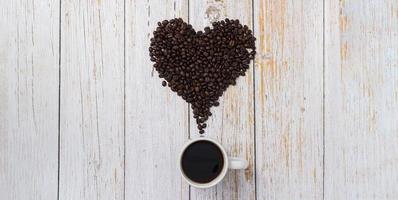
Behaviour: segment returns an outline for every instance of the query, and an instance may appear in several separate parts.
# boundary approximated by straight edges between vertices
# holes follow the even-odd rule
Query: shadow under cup
[[[186,147],[182,154],[180,162],[182,172],[187,179],[191,180],[191,182],[202,184],[207,184],[213,181],[222,174],[225,166],[225,160],[224,155],[221,149],[217,145],[210,141],[206,140],[199,140],[193,142]]]

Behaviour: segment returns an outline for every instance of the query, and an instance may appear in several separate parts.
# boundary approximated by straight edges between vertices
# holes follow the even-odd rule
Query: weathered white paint
[[[247,0],[243,1],[221,0],[196,1],[124,0],[109,1],[101,0],[79,1],[55,0],[0,1],[0,24],[4,29],[0,34],[0,199],[57,199],[58,165],[59,160],[59,199],[232,199],[375,199],[395,199],[398,195],[398,100],[398,3],[393,1],[305,1]],[[203,190],[189,188],[179,175],[177,157],[181,147],[188,137],[198,137],[196,125],[185,102],[167,88],[163,88],[148,56],[149,39],[158,21],[174,17],[181,17],[191,22],[197,31],[216,19],[237,18],[254,29],[258,50],[255,65],[244,77],[239,78],[237,85],[228,89],[209,121],[206,135],[220,141],[231,155],[249,159],[249,170],[230,172],[222,183],[211,189]],[[60,149],[58,149],[58,110],[60,106],[60,113]]]
[[[398,1],[356,1],[348,0],[346,1],[326,1],[325,8],[325,51],[326,55],[325,104],[325,199],[397,199],[398,195],[398,59]]]
[[[0,1],[0,24],[1,28],[0,35],[0,199],[15,200],[29,199],[38,200],[52,200],[57,198],[58,148],[58,72],[59,66],[58,62],[59,56],[59,1],[42,0],[40,1]]]
[[[236,86],[231,86],[220,99],[220,106],[211,109],[213,114],[208,121],[205,136],[213,138],[221,142],[229,155],[242,157],[249,161],[249,167],[245,170],[232,170],[228,172],[222,183],[213,188],[203,190],[191,187],[191,199],[194,200],[204,199],[208,200],[213,199],[228,199],[232,200],[239,199],[244,199],[246,200],[255,199],[254,156],[254,111],[253,107],[254,103],[253,86],[253,66],[246,73],[246,77],[240,77],[237,82]],[[230,0],[226,1],[190,1],[189,21],[197,31],[202,30],[206,26],[211,26],[211,21],[221,20],[225,18],[235,19],[239,19],[242,23],[252,27],[252,3],[250,0],[240,1]],[[190,131],[192,139],[199,136],[196,122],[193,117],[191,109],[191,114]]]
[[[189,199],[189,188],[180,175],[177,162],[180,149],[188,137],[188,112],[186,103],[167,87],[162,87],[158,74],[154,69],[150,61],[148,47],[149,49],[150,38],[159,21],[176,17],[181,17],[186,20],[188,11],[187,2],[183,0],[175,1],[156,1],[126,0],[126,7],[126,156],[125,187],[126,199],[148,200],[157,199]]]
[[[60,143],[60,199],[88,199],[119,200],[124,199],[124,4],[124,0],[108,1],[62,1],[61,9],[61,68]]]
[[[255,32],[258,50],[255,66],[256,134],[256,156],[257,199],[322,199],[323,189],[323,109],[323,24],[323,6],[322,1],[313,0],[309,1],[278,1],[254,0]]]

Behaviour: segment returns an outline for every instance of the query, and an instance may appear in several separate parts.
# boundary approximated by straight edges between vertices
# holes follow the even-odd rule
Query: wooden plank
[[[41,1],[0,1],[0,24],[2,28],[0,35],[0,175],[0,193],[1,199],[29,199],[52,200],[57,198],[58,155],[58,113],[59,29],[59,1],[43,0]]]
[[[169,0],[157,1],[126,0],[126,7],[126,172],[126,189],[126,199],[150,200],[155,199],[189,199],[188,185],[183,180],[178,170],[178,155],[183,144],[188,138],[188,119],[187,104],[167,87],[162,87],[158,74],[154,69],[149,57],[149,43],[158,21],[179,17],[186,20],[188,14],[187,1],[181,0],[175,1]]]
[[[254,0],[255,34],[258,39],[257,45],[258,51],[255,67],[256,131],[256,159],[257,199],[321,199],[323,194],[323,75],[323,2],[315,0],[306,1],[302,0],[292,1]]]
[[[124,0],[106,1],[95,0],[97,1],[62,1],[61,42],[61,125],[60,164],[60,199],[124,199],[124,193],[124,4]]]
[[[326,1],[325,8],[326,19],[325,28],[326,77],[325,94],[325,131],[325,199],[396,199],[398,195],[397,187],[398,183],[398,77],[398,1],[356,1],[348,0],[338,2]]]
[[[240,77],[237,82],[236,86],[231,86],[220,99],[220,106],[211,109],[213,114],[208,121],[208,127],[204,136],[213,138],[221,142],[227,151],[228,155],[241,157],[249,160],[249,167],[245,170],[232,170],[228,172],[223,182],[212,188],[203,190],[191,187],[191,200],[204,199],[255,199],[254,136],[254,117],[253,70],[252,66],[246,73],[246,77]],[[236,1],[232,0],[218,1],[208,0],[210,1],[191,1],[190,4],[189,20],[197,32],[206,26],[210,26],[212,21],[222,20],[226,18],[235,19],[239,19],[242,24],[245,24],[252,28],[252,0]],[[191,114],[190,125],[192,139],[199,136],[196,123]]]

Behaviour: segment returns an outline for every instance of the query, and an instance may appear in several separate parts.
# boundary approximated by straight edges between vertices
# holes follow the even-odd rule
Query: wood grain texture
[[[59,1],[43,0],[41,1],[0,1],[0,25],[3,29],[0,33],[0,198],[14,200],[30,199],[39,200],[52,200],[57,198],[58,148],[58,87],[59,53],[58,49],[59,43]]]
[[[258,40],[257,45],[258,51],[255,64],[256,133],[256,157],[257,199],[321,199],[323,194],[323,157],[323,57],[323,18],[323,5],[322,1],[313,0],[309,1],[290,1],[254,0],[255,34]]]
[[[348,0],[346,1],[326,1],[325,8],[325,49],[326,57],[325,112],[325,199],[397,199],[398,195],[398,90],[398,1],[356,1]]]
[[[60,199],[102,199],[106,200],[113,199],[124,199],[124,4],[124,0],[108,1],[62,1],[61,44],[61,106],[60,116],[61,120],[60,129],[61,133],[60,156]]]
[[[0,199],[21,200],[29,199],[46,200],[92,199],[115,200],[189,199],[193,200],[208,199],[396,199],[398,195],[398,47],[398,2],[385,0],[373,1],[287,0],[208,0],[204,1],[170,0],[92,0],[86,1],[52,0],[10,1],[0,0],[0,24],[3,29],[0,33]],[[159,20],[181,17],[192,24],[197,32],[217,19],[236,18],[253,29],[257,40],[257,55],[253,68],[222,96],[220,107],[212,108],[213,116],[209,119],[206,136],[220,141],[230,155],[248,159],[250,165],[246,171],[229,171],[222,183],[210,189],[191,189],[179,175],[177,159],[182,146],[188,139],[198,137],[197,129],[187,104],[168,88],[162,88],[161,82],[149,59],[149,40]]]
[[[154,69],[149,57],[149,43],[158,21],[179,17],[186,20],[188,12],[187,1],[181,0],[154,1],[126,0],[126,169],[125,173],[126,189],[126,199],[150,200],[155,199],[181,199],[185,200],[189,198],[188,186],[183,180],[178,170],[178,156],[182,146],[188,138],[188,119],[187,104],[167,87],[162,87],[158,74]]]
[[[191,187],[191,200],[206,199],[228,199],[232,200],[239,199],[255,199],[254,136],[254,117],[253,70],[252,66],[246,73],[246,77],[240,77],[237,82],[236,86],[231,86],[220,99],[220,106],[211,109],[213,114],[209,119],[206,131],[205,136],[213,138],[221,142],[227,152],[227,155],[245,158],[249,163],[249,167],[245,170],[229,170],[222,183],[210,189],[198,189]],[[242,24],[245,24],[252,28],[252,0],[238,1],[229,0],[221,1],[190,1],[189,21],[197,31],[202,30],[206,26],[211,26],[212,21],[222,20],[226,18],[235,19],[239,19]],[[198,136],[197,124],[191,116],[190,130],[192,139]]]

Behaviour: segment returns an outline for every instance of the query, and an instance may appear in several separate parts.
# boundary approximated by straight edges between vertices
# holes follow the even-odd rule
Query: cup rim
[[[223,147],[215,140],[210,138],[200,137],[198,138],[192,139],[185,143],[179,155],[178,166],[179,164],[179,170],[183,178],[192,186],[198,188],[208,188],[213,186],[219,183],[225,176],[228,170],[229,162],[228,157]],[[208,141],[216,145],[221,151],[223,156],[224,162],[223,168],[221,172],[216,178],[211,181],[207,183],[201,183],[195,182],[188,178],[183,171],[181,164],[182,158],[183,153],[184,153],[186,148],[193,143],[199,141],[204,141]]]

